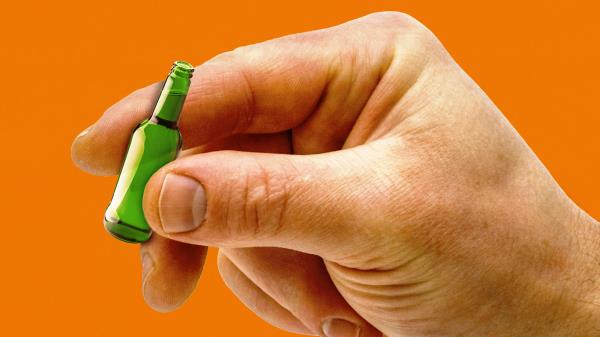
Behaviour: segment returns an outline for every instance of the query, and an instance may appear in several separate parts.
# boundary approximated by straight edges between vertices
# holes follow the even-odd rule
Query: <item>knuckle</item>
[[[373,27],[377,27],[379,31],[383,34],[387,43],[393,45],[395,49],[405,51],[401,54],[409,53],[420,58],[427,57],[433,52],[440,50],[441,44],[437,38],[426,26],[416,19],[408,14],[400,12],[387,11],[374,13],[361,18],[358,21],[368,25],[371,32]]]
[[[403,12],[395,11],[380,11],[382,12],[377,12],[369,14],[363,17],[366,19],[372,20],[389,24],[390,23],[401,24],[403,25],[412,24],[418,21],[408,14]]]
[[[425,26],[414,19],[414,23],[407,27],[401,30],[397,35],[397,41],[401,41],[405,44],[422,52],[431,52],[431,49],[439,45],[439,41],[435,35]]]
[[[247,165],[244,173],[237,178],[231,191],[235,194],[229,200],[230,215],[226,227],[230,229],[230,234],[242,240],[274,236],[284,224],[287,205],[290,197],[288,182],[283,171],[267,169],[255,160],[249,171]]]
[[[388,30],[405,32],[415,30],[426,29],[424,25],[419,21],[413,17],[408,14],[402,12],[390,11],[386,11],[382,12],[378,12],[370,14],[361,18],[363,20],[367,22],[371,25],[381,26]]]

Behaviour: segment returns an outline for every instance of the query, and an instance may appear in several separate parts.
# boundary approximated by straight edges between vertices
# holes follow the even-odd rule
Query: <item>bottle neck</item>
[[[182,76],[173,70],[172,70],[166,80],[152,114],[152,118],[169,124],[176,125],[180,115],[189,89],[190,81],[189,77]]]

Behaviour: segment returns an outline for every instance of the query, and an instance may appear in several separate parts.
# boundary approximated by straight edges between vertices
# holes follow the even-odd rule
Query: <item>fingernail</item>
[[[143,253],[141,258],[142,262],[142,291],[145,296],[146,292],[146,286],[148,279],[148,277],[153,270],[154,268],[154,262],[150,254],[148,253]]]
[[[88,134],[93,127],[95,125],[91,125],[88,127],[76,136],[76,139],[78,139],[83,137]]]
[[[324,322],[322,329],[324,333],[327,337],[356,337],[360,336],[360,328],[355,324],[349,321],[342,319],[337,318],[333,318]]]
[[[164,232],[169,233],[177,233],[190,231],[198,227],[204,219],[206,207],[206,201],[204,189],[196,180],[185,176],[169,173],[164,179],[159,198],[159,215]]]

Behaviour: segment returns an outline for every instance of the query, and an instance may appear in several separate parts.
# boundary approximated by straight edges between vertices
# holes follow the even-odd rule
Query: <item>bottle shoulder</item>
[[[135,138],[136,134],[145,137],[143,138],[152,137],[152,138],[159,137],[165,137],[171,139],[181,139],[181,134],[178,128],[173,128],[162,125],[157,123],[150,120],[146,120],[138,125],[133,134]]]
[[[179,130],[176,124],[177,123],[167,123],[160,121],[157,120],[153,118],[149,118],[141,122],[137,127],[137,129],[154,130],[164,130],[171,133],[179,133]]]

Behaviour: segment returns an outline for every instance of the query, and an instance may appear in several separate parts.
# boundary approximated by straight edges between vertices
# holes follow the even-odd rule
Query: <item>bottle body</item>
[[[111,235],[125,242],[138,243],[146,241],[150,238],[152,231],[145,218],[142,204],[145,187],[148,181],[155,172],[163,166],[176,158],[182,143],[181,135],[177,127],[178,121],[190,86],[193,69],[192,65],[184,61],[175,61],[165,81],[151,116],[137,126],[131,137],[121,171],[119,175],[113,196],[104,216],[104,226]]]
[[[104,223],[106,230],[115,237],[123,241],[134,243],[147,241],[151,235],[151,230],[144,216],[142,205],[143,195],[146,184],[152,175],[163,166],[176,158],[181,145],[181,136],[179,131],[176,127],[162,125],[152,120],[145,120],[133,132],[123,165],[111,202],[105,214]]]

